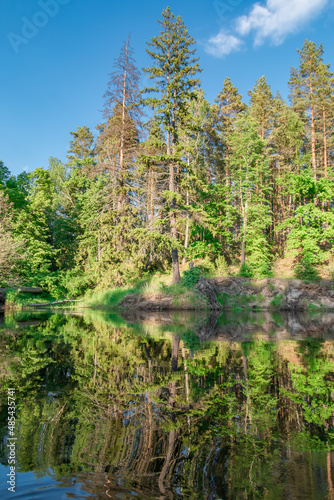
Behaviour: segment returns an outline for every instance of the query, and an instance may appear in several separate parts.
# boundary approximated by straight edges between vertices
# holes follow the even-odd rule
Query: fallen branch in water
[[[79,302],[85,300],[85,298],[81,299],[69,299],[60,301],[43,303],[33,304],[24,304],[24,306],[29,307],[40,307],[51,306],[65,303],[70,302]]]

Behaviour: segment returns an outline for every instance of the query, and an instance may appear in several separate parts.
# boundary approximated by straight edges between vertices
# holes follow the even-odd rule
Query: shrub
[[[243,263],[240,268],[239,272],[239,276],[244,277],[252,278],[253,276],[253,272],[251,268],[251,267],[244,263]]]
[[[275,294],[270,303],[271,306],[275,308],[279,308],[280,305],[284,295],[282,294]]]
[[[295,271],[295,275],[297,279],[308,280],[320,280],[320,277],[316,268],[308,254],[306,254],[302,259],[300,263],[296,266]]]
[[[216,260],[215,263],[215,274],[218,276],[227,276],[228,272],[228,266],[225,258],[223,255],[219,255]]]
[[[212,275],[215,273],[215,265],[213,261],[207,256],[200,261],[196,267],[202,272],[202,274],[211,276]]]
[[[187,287],[190,288],[197,284],[202,274],[202,273],[201,269],[195,266],[189,270],[184,271],[182,275],[182,284]]]

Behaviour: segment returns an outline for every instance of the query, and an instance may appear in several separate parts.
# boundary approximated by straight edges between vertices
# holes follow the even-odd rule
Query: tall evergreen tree
[[[324,68],[323,59],[323,48],[321,43],[318,48],[314,42],[306,40],[301,50],[297,50],[300,57],[300,63],[299,68],[292,68],[289,83],[291,93],[290,95],[294,110],[306,120],[307,132],[310,140],[311,148],[311,159],[314,179],[317,175],[317,156],[316,154],[317,144],[316,123],[319,118],[319,110],[317,107],[317,103],[319,92],[323,86],[323,84],[321,76]]]
[[[269,251],[267,241],[265,237],[265,229],[270,223],[269,206],[265,199],[266,190],[271,190],[267,181],[266,189],[259,193],[257,186],[259,178],[265,178],[268,182],[268,164],[263,154],[265,143],[257,133],[258,123],[246,113],[241,115],[236,122],[235,129],[231,137],[232,153],[231,163],[233,168],[233,185],[239,202],[241,213],[241,229],[240,233],[241,245],[241,265],[245,264],[247,249],[253,263],[267,269],[269,266]],[[262,256],[260,260],[258,256]]]
[[[155,86],[151,88],[146,88],[144,92],[154,93],[151,97],[147,97],[144,102],[155,110],[155,114],[162,124],[166,133],[166,160],[168,164],[169,174],[170,221],[171,237],[177,242],[177,230],[176,195],[179,185],[179,159],[178,152],[180,128],[187,121],[189,114],[187,103],[194,94],[194,90],[199,83],[195,76],[199,69],[198,60],[195,56],[194,39],[189,35],[181,18],[174,15],[168,6],[162,13],[162,20],[158,21],[161,28],[160,35],[152,39],[148,46],[147,52],[153,60],[153,65],[145,70],[149,78],[155,81]],[[172,251],[173,277],[173,283],[180,281],[178,250],[176,243]]]
[[[101,132],[99,143],[105,141],[106,135],[109,139],[113,128],[116,133],[113,137],[114,141],[113,145],[114,151],[112,159],[100,154],[100,160],[105,163],[111,160],[111,164],[112,175],[118,180],[117,209],[120,210],[125,202],[125,186],[127,174],[125,170],[128,170],[132,160],[134,151],[134,143],[132,139],[136,134],[133,129],[138,126],[141,113],[138,105],[137,98],[139,87],[140,74],[136,66],[134,56],[134,52],[130,44],[130,35],[122,46],[119,58],[114,61],[114,70],[110,75],[107,91],[104,95],[104,115],[106,119],[106,123],[99,127]],[[104,164],[101,168],[105,168]]]
[[[251,91],[248,92],[250,99],[250,113],[255,119],[259,125],[259,134],[263,141],[268,135],[272,126],[273,114],[273,96],[270,87],[267,83],[265,76],[262,76],[256,83]]]
[[[225,175],[228,181],[230,173],[229,165],[231,149],[229,141],[233,128],[235,122],[238,116],[241,112],[246,110],[246,104],[242,102],[242,97],[237,88],[231,82],[230,78],[225,78],[222,89],[215,100],[218,106],[218,129],[222,137],[224,145],[224,161],[226,170]]]

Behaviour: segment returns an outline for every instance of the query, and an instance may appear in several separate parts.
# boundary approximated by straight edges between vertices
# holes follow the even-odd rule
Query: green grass
[[[133,287],[127,287],[111,289],[98,292],[94,292],[82,302],[71,304],[70,307],[80,308],[82,307],[102,309],[116,309],[121,301],[129,294],[136,294],[149,298],[155,295],[163,294],[172,296],[174,306],[183,308],[184,304],[189,303],[203,309],[203,302],[196,292],[192,290],[180,283],[169,285],[166,282],[168,277],[163,277],[159,276],[158,278],[142,282]],[[168,278],[170,281],[170,276]]]
[[[8,288],[6,291],[6,304],[8,307],[12,307],[20,309],[21,308],[28,304],[40,304],[48,302],[52,302],[56,300],[53,296],[45,292],[40,294],[24,293],[20,293],[19,290]]]
[[[160,292],[168,294],[174,296],[182,295],[188,291],[189,289],[181,283],[177,283],[169,286],[164,283],[161,283],[159,290]]]
[[[249,303],[257,300],[261,303],[264,298],[260,293],[258,296],[253,295],[241,294],[230,295],[228,294],[219,294],[217,298],[223,307],[231,310],[235,312],[241,311],[247,309],[253,310],[255,307],[249,307]]]
[[[308,306],[308,311],[314,312],[319,311],[321,311],[323,308],[322,304],[321,306],[316,305],[312,303],[309,303]]]
[[[122,287],[98,292],[94,292],[94,294],[78,304],[78,307],[104,308],[112,308],[117,307],[117,305],[123,298],[129,294],[140,293],[141,289],[139,288],[132,288]]]
[[[277,308],[279,307],[284,296],[283,294],[278,294],[274,296],[270,303],[271,306],[275,308]]]

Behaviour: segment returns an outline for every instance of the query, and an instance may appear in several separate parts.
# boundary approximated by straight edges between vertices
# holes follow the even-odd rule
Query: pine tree
[[[272,223],[271,240],[275,245],[277,250],[281,255],[284,250],[285,240],[285,231],[276,231],[277,226],[287,217],[291,216],[293,212],[294,198],[289,189],[291,175],[298,175],[304,156],[302,152],[304,141],[304,124],[298,115],[284,102],[279,95],[275,97],[274,103],[273,126],[269,137],[269,141],[271,148],[271,162],[272,184],[273,190],[271,194]]]
[[[134,169],[135,157],[137,156],[139,139],[136,124],[125,109],[124,113],[121,105],[115,105],[112,114],[106,123],[98,126],[100,133],[97,142],[96,148],[98,156],[98,173],[108,173],[110,177],[110,190],[108,198],[108,204],[111,202],[113,209],[122,210],[127,201],[127,194],[130,188],[130,178]]]
[[[137,185],[140,191],[138,203],[142,210],[143,216],[146,222],[146,227],[152,230],[156,227],[157,218],[159,213],[161,217],[162,201],[162,192],[168,189],[166,170],[164,163],[160,158],[166,154],[166,146],[163,134],[160,125],[154,116],[147,125],[148,129],[148,138],[140,144],[140,157],[137,169]]]
[[[248,92],[250,99],[250,113],[255,119],[259,125],[259,134],[263,141],[267,137],[272,126],[273,112],[273,96],[271,92],[270,86],[267,84],[265,76],[262,76],[256,83],[253,88],[253,90]]]
[[[198,60],[195,56],[194,41],[190,36],[181,18],[174,15],[168,6],[162,13],[162,20],[158,21],[161,28],[160,35],[152,39],[148,46],[147,52],[153,60],[152,66],[144,70],[150,79],[155,80],[155,87],[144,89],[145,93],[153,93],[153,97],[148,97],[143,101],[155,110],[155,115],[163,126],[166,133],[166,159],[169,171],[170,213],[170,223],[171,235],[176,243],[177,237],[176,193],[179,187],[179,159],[178,152],[180,128],[187,121],[189,114],[187,103],[194,94],[194,90],[199,83],[195,76],[199,69]],[[180,281],[178,250],[176,244],[172,251],[173,277],[173,283]]]
[[[32,181],[31,189],[28,196],[28,204],[25,210],[20,212],[15,227],[15,231],[21,241],[24,242],[27,256],[22,269],[22,274],[28,279],[35,280],[49,273],[52,269],[52,265],[54,261],[54,250],[52,244],[53,214],[53,203],[54,187],[49,172],[40,167],[30,174]]]
[[[321,146],[322,152],[319,156],[322,156],[323,171],[319,172],[328,178],[329,161],[332,155],[334,143],[334,135],[332,131],[334,124],[334,74],[329,71],[329,65],[321,64],[319,71],[319,86],[316,98],[316,108],[318,111],[319,120],[320,122],[318,128],[318,141]]]
[[[305,40],[302,49],[297,51],[300,57],[300,63],[299,68],[292,68],[289,83],[291,93],[290,95],[294,110],[306,120],[307,130],[310,139],[311,147],[311,159],[313,171],[313,175],[316,180],[317,177],[317,157],[316,153],[317,145],[317,136],[316,123],[319,118],[320,109],[318,109],[319,92],[323,87],[323,82],[321,77],[324,69],[323,58],[323,52],[322,43],[318,48],[314,42]]]

